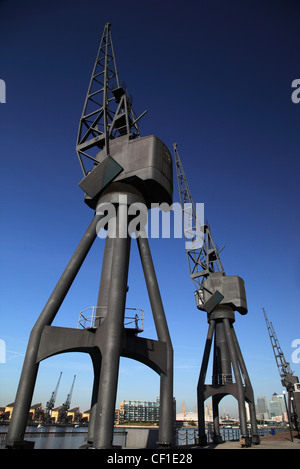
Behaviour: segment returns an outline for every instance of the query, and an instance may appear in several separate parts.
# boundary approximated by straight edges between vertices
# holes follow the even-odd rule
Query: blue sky
[[[282,389],[262,312],[263,306],[274,326],[284,353],[296,375],[300,376],[300,363],[292,363],[292,342],[300,336],[298,300],[300,287],[299,216],[299,139],[300,105],[292,102],[292,81],[300,77],[299,54],[299,3],[295,1],[176,1],[103,1],[89,0],[40,2],[32,0],[3,0],[0,4],[0,78],[6,82],[6,104],[0,104],[1,192],[1,338],[6,344],[6,363],[0,363],[0,405],[6,405],[14,400],[30,331],[93,216],[92,211],[83,203],[83,194],[78,184],[82,176],[75,149],[78,125],[92,69],[105,23],[110,21],[119,75],[133,95],[136,115],[148,110],[140,125],[142,135],[156,134],[171,149],[176,141],[195,202],[203,202],[215,242],[226,247],[222,252],[222,261],[227,275],[240,275],[245,281],[249,313],[243,317],[236,313],[235,328],[256,396],[265,395],[269,401],[273,392],[280,393]],[[150,243],[174,349],[174,393],[180,411],[183,398],[186,410],[195,410],[196,388],[207,330],[206,316],[196,308],[182,239],[151,239]],[[83,410],[89,409],[92,383],[92,368],[88,355],[68,354],[48,359],[41,364],[33,400],[45,404],[56,384],[60,370],[63,374],[56,405],[64,401],[72,383],[73,375],[77,375],[72,402]],[[80,310],[96,304],[104,243],[97,239],[57,316],[53,325],[76,327]],[[138,362],[121,359],[117,405],[124,399],[155,400],[159,392],[159,377]],[[145,309],[145,337],[156,337],[136,246],[132,244],[127,306]],[[237,414],[235,401],[226,399],[220,407]],[[177,183],[174,174],[174,201],[178,201]]]

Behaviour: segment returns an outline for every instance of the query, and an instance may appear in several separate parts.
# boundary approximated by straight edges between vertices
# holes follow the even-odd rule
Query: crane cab
[[[161,203],[165,202],[171,205],[173,198],[173,181],[172,158],[168,149],[164,143],[156,136],[152,135],[131,140],[125,135],[110,141],[108,155],[105,149],[99,152],[96,156],[96,160],[99,162],[89,174],[83,178],[79,185],[86,193],[86,203],[93,208],[95,207],[102,191],[111,182],[124,182],[134,187],[141,193],[145,200],[148,208],[154,203]]]

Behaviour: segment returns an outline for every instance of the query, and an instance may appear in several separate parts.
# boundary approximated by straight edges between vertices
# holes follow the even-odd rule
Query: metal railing
[[[198,436],[198,429],[188,428],[176,428],[176,445],[180,446],[185,445],[194,445]],[[220,434],[224,442],[225,441],[238,441],[241,436],[240,428],[236,427],[226,428],[222,427],[220,430]],[[206,429],[207,443],[213,443],[213,430],[212,425],[208,425]],[[267,428],[258,428],[258,435],[263,436],[267,435],[271,432],[269,427]],[[286,429],[280,427],[276,428],[276,432],[280,433]],[[249,436],[251,433],[250,428],[248,428]]]
[[[95,327],[96,320],[102,319],[106,318],[106,314],[107,308],[105,307],[92,306],[83,310],[79,313],[79,317],[78,321],[77,328],[81,328],[86,329]],[[139,308],[125,308],[124,327],[127,326],[127,328],[135,329],[141,333],[144,329],[144,311]],[[126,315],[126,311],[139,311],[139,314],[137,313],[133,316]],[[101,315],[101,309],[104,310]]]
[[[220,385],[231,384],[234,382],[233,379],[233,375],[231,374],[218,374],[212,376],[212,384],[215,385]]]

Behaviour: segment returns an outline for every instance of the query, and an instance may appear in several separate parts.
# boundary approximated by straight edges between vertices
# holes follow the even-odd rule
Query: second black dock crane
[[[289,421],[292,427],[297,430],[299,425],[300,419],[300,387],[299,378],[296,376],[294,376],[294,372],[291,370],[290,363],[286,360],[273,326],[272,322],[269,322],[267,315],[264,308],[262,308],[270,339],[276,363],[280,375],[282,386],[285,387],[288,395],[287,412]]]
[[[241,437],[240,441],[242,446],[249,446],[253,443],[259,444],[260,440],[257,429],[255,407],[253,390],[234,329],[235,311],[243,315],[247,313],[247,303],[244,282],[239,276],[226,276],[219,255],[220,251],[213,241],[209,225],[199,220],[179,155],[177,144],[173,144],[173,148],[183,217],[183,225],[190,276],[196,287],[195,295],[197,308],[207,313],[207,319],[209,326],[197,389],[199,433],[198,444],[202,446],[207,445],[207,438],[205,430],[205,416],[204,403],[207,398],[212,397],[213,417],[214,426],[213,433],[214,442],[218,443],[222,441],[219,425],[219,415],[218,404],[225,395],[233,395],[238,401]],[[214,340],[213,359],[213,375],[211,384],[205,384],[210,352]],[[249,405],[251,428],[251,437],[247,427],[246,401]]]

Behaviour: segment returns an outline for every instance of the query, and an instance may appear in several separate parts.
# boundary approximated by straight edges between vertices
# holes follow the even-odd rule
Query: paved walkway
[[[221,444],[216,445],[212,445],[206,449],[237,449],[248,450],[269,449],[296,449],[300,450],[300,440],[297,435],[297,432],[293,432],[293,442],[291,441],[291,437],[290,432],[283,432],[273,435],[269,435],[261,437],[261,443],[258,445],[253,445],[247,448],[246,447],[242,447],[238,441],[230,442],[232,441],[227,441]]]

